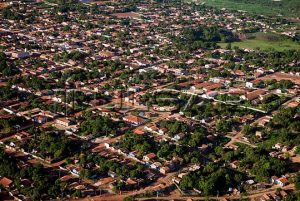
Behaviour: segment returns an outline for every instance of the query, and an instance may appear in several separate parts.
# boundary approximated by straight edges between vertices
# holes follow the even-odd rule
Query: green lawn
[[[285,17],[299,17],[300,13],[299,9],[300,5],[300,1],[298,0],[287,0],[275,1],[277,2],[270,0],[198,0],[199,2],[204,3],[207,5],[212,6],[219,8],[225,8],[235,10],[241,10],[246,11],[250,13],[261,15],[265,15],[274,16],[281,15]]]
[[[267,50],[273,48],[277,51],[282,51],[292,49],[296,50],[300,50],[300,45],[292,41],[286,40],[288,41],[284,41],[274,42],[266,41],[255,39],[248,39],[240,42],[236,42],[232,43],[232,47],[237,46],[240,48],[247,49],[251,49],[253,50],[259,48],[262,50]],[[224,48],[226,47],[227,43],[220,43],[217,45],[219,45]]]

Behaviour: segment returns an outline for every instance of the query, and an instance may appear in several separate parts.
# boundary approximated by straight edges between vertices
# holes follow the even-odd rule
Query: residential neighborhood
[[[0,2],[0,186],[0,200],[34,201],[39,200],[249,200],[257,201],[278,200],[300,200],[300,35],[299,18],[291,19],[252,14],[247,12],[213,7],[197,1],[135,1],[57,0],[28,0],[24,1],[7,0]],[[268,49],[238,47],[234,45],[251,39],[254,35],[276,43],[275,40],[284,41],[294,44],[296,48]]]

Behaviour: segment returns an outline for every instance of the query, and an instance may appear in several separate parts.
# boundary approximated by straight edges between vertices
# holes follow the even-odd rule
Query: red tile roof
[[[5,177],[4,177],[0,179],[0,185],[4,186],[5,187],[9,187],[13,182],[13,181]]]
[[[125,117],[124,116],[124,120],[130,122],[137,123],[138,124],[143,122],[145,120],[143,118],[133,115],[129,115]]]

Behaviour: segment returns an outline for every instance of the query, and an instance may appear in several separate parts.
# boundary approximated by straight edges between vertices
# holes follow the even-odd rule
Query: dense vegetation
[[[200,48],[212,48],[216,47],[216,43],[219,42],[232,42],[238,39],[230,32],[225,30],[220,29],[217,27],[206,27],[202,26],[204,27],[199,27],[196,29],[188,28],[184,29],[181,35],[177,37],[174,37],[174,42],[176,46],[179,50],[183,50],[190,51],[196,50]]]
[[[12,130],[16,128],[15,127],[16,125],[21,124],[26,121],[24,117],[16,116],[12,116],[14,117],[6,118],[1,118],[0,121],[0,132],[4,133],[8,133],[12,131]]]
[[[64,135],[62,133],[50,131],[43,131],[39,132],[37,131],[33,131],[36,137],[32,139],[23,147],[26,151],[33,152],[37,151],[37,155],[43,158],[44,159],[48,159],[51,161],[53,161],[61,159],[75,152],[80,149],[81,143],[78,141],[69,139]]]
[[[106,176],[109,171],[116,173],[119,177],[124,179],[127,178],[139,178],[143,177],[142,172],[144,168],[141,164],[128,164],[126,165],[103,157],[98,154],[81,154],[79,158],[79,164],[82,169],[80,173],[80,176],[84,178],[91,178],[95,175],[100,176]]]
[[[276,115],[275,114],[272,120],[268,126],[264,131],[268,140],[265,143],[266,147],[270,147],[270,146],[275,144],[275,142],[279,142],[285,144],[289,146],[296,146],[300,144],[300,134],[299,136],[300,128],[300,121],[299,117],[300,111],[300,107],[296,107],[298,108],[285,108],[281,109]]]
[[[11,100],[16,97],[17,97],[17,95],[16,91],[10,89],[12,88],[5,86],[0,86],[0,99],[3,101],[7,100]]]
[[[207,196],[209,195],[224,194],[228,192],[229,188],[236,187],[242,179],[243,178],[242,174],[237,173],[227,169],[222,168],[215,164],[211,163],[209,163],[203,168],[194,172],[192,172],[182,178],[182,181],[180,182],[180,186],[182,190],[191,190],[195,188],[195,189],[200,190],[203,194]]]
[[[184,113],[185,115],[190,117],[194,117],[197,119],[206,119],[211,118],[217,115],[219,115],[221,117],[238,116],[242,116],[251,113],[250,111],[236,107],[219,103],[218,104],[214,104],[211,102],[204,102],[201,104],[195,104],[191,107],[187,108],[186,112],[185,110]]]
[[[24,194],[28,196],[34,200],[38,200],[45,199],[50,197],[55,198],[61,194],[64,189],[64,185],[60,182],[57,175],[50,174],[47,170],[43,169],[43,166],[39,164],[34,165],[30,167],[19,167],[16,160],[1,150],[0,151],[0,175],[8,177],[13,179],[14,184],[20,193]],[[23,185],[27,178],[31,185]]]
[[[248,171],[254,176],[257,181],[264,182],[268,182],[270,177],[275,175],[280,176],[287,170],[288,166],[288,162],[284,160],[281,160],[277,158],[269,157],[268,152],[263,149],[255,149],[245,146],[241,146],[238,150],[234,151],[230,150],[221,151],[216,148],[217,157],[221,157],[221,159],[228,163],[239,159],[239,170],[244,172]]]
[[[17,74],[19,71],[18,70],[13,63],[9,63],[8,60],[7,56],[2,52],[0,52],[0,73],[4,76],[11,76]]]
[[[112,120],[108,117],[102,116],[94,116],[90,114],[86,114],[85,117],[85,118],[81,124],[80,125],[80,134],[83,135],[92,135],[95,137],[112,135],[111,136],[117,135],[118,129],[124,126],[125,126],[125,124],[121,122],[116,122]]]
[[[174,120],[164,120],[160,122],[160,127],[162,128],[166,128],[168,129],[167,134],[172,137],[177,134],[181,133],[185,133],[191,130],[191,129],[188,124],[185,123],[180,121]]]
[[[140,157],[151,152],[154,152],[157,148],[156,142],[150,136],[146,135],[137,135],[133,133],[129,132],[125,134],[119,142],[117,142],[118,146],[122,149],[124,149],[130,152],[133,151],[137,151],[137,155]]]

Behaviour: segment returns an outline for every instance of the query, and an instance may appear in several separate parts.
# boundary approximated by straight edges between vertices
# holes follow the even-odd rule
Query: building
[[[160,169],[160,173],[165,174],[169,173],[171,171],[169,167],[165,166],[166,167],[161,167]]]
[[[133,124],[131,125],[137,126],[141,125],[147,122],[147,120],[141,117],[133,115],[130,115],[123,117],[123,120],[128,123]]]
[[[285,187],[288,183],[288,182],[287,178],[283,177],[279,178],[279,179],[275,181],[275,183],[283,187],[284,185]]]
[[[243,95],[240,97],[241,99],[251,101],[259,98],[263,95],[266,94],[266,91],[262,89],[259,89],[251,92],[249,92],[244,95]]]
[[[148,154],[144,156],[143,155],[143,160],[147,162],[148,162],[154,159],[155,157],[156,159],[156,154],[152,153],[150,153]]]
[[[56,119],[56,123],[60,125],[62,125],[66,127],[70,126],[71,125],[71,121],[66,118],[58,118],[60,119]]]
[[[13,182],[13,181],[6,177],[4,177],[0,179],[0,186],[2,186],[6,188],[10,188],[12,186]]]
[[[270,180],[271,183],[276,185],[280,185],[282,187],[287,185],[288,183],[288,182],[287,178],[283,177],[279,178],[276,176],[272,176]]]
[[[29,57],[29,53],[27,52],[13,52],[11,55],[13,58],[22,59],[28,58]]]

